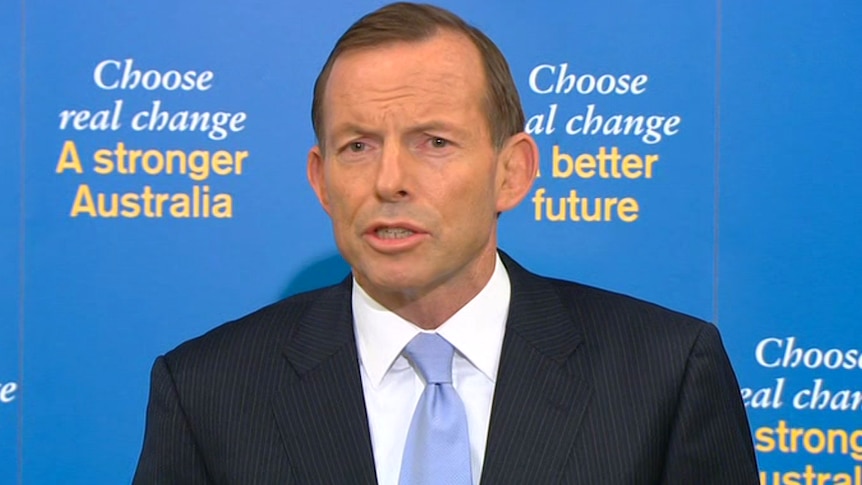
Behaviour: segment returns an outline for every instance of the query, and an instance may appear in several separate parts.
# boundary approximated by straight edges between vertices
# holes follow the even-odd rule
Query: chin
[[[363,272],[363,277],[359,280],[365,289],[369,290],[368,286],[372,286],[371,291],[375,290],[396,293],[416,291],[428,285],[428,280],[424,276],[423,268],[419,267],[415,264],[408,265],[380,263],[366,266],[368,271]]]
[[[415,271],[386,271],[386,268],[376,267],[372,272],[366,273],[366,281],[377,288],[395,292],[400,291],[408,291],[421,286],[420,282],[421,278],[418,278]]]

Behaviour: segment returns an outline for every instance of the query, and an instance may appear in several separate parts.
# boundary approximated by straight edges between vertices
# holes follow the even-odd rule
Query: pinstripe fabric
[[[512,301],[492,410],[489,439],[482,484],[558,483],[577,484],[758,485],[759,481],[750,432],[734,375],[715,326],[636,299],[572,283],[536,277],[504,257],[512,284]]]
[[[312,484],[336,483],[367,484],[376,483],[352,327],[349,280],[338,286],[302,295],[275,304],[186,343],[155,362],[144,443],[133,484]]]
[[[502,254],[512,285],[512,298],[492,411],[481,484],[656,484],[743,485],[759,483],[750,434],[734,376],[716,329],[711,325],[638,300],[576,284],[536,277]],[[349,278],[340,285],[287,299],[186,343],[155,361],[145,439],[134,484],[371,484],[376,482],[352,326]]]

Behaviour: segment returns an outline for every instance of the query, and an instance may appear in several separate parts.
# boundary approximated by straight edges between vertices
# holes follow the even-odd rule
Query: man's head
[[[352,25],[337,41],[314,85],[312,108],[312,123],[318,142],[322,141],[324,112],[322,106],[327,83],[333,64],[343,53],[355,50],[373,48],[397,42],[415,42],[426,40],[443,31],[458,33],[469,39],[479,52],[486,85],[482,100],[495,147],[500,148],[507,138],[523,130],[525,119],[518,93],[507,62],[497,46],[482,32],[449,11],[431,5],[397,2],[383,7],[363,17]]]
[[[351,266],[358,282],[370,295],[406,319],[427,327],[436,327],[479,292],[493,272],[496,250],[497,215],[516,206],[528,191],[537,168],[537,150],[534,141],[523,132],[523,115],[516,94],[508,97],[517,105],[500,110],[518,112],[503,131],[498,132],[488,115],[491,101],[482,50],[475,45],[475,35],[450,26],[456,17],[433,7],[396,4],[364,17],[341,38],[318,81],[315,113],[319,142],[308,154],[308,177],[324,208],[331,217],[338,248]],[[366,27],[377,23],[379,14],[394,30],[409,31],[399,22],[410,22],[413,15],[421,17],[420,26],[442,17],[446,22],[419,37],[392,37],[387,29]],[[357,29],[371,30],[362,35],[380,34],[381,41],[360,40],[350,32]],[[504,60],[500,57],[508,84],[515,89]],[[406,18],[397,12],[411,13]]]

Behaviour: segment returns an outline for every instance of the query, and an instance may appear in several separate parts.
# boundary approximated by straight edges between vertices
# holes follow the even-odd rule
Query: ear
[[[323,208],[328,214],[330,213],[329,200],[325,179],[324,160],[320,147],[316,145],[308,152],[307,171],[307,177],[312,188],[315,192]]]
[[[496,206],[497,212],[503,212],[513,209],[523,200],[530,190],[538,170],[539,157],[537,144],[531,136],[526,133],[522,132],[509,138],[499,154],[497,180],[497,202]]]

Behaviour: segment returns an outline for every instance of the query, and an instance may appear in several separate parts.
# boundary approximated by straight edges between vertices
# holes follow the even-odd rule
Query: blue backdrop
[[[717,272],[717,321],[731,345],[742,386],[754,390],[772,388],[771,399],[748,412],[754,429],[778,427],[783,420],[786,428],[806,429],[810,447],[800,438],[797,451],[789,438],[784,452],[777,433],[772,433],[776,443],[757,439],[761,469],[771,472],[803,471],[811,464],[816,471],[851,474],[854,485],[862,482],[862,364],[834,369],[839,353],[846,357],[861,348],[859,292],[862,287],[862,218],[859,211],[862,146],[858,105],[862,99],[862,43],[859,5],[851,2],[793,1],[775,9],[743,2],[723,2],[721,61],[719,173]],[[842,451],[840,438],[832,451],[827,441],[823,448],[817,430],[847,430],[850,439]],[[790,337],[803,356],[796,367],[774,366],[788,350]],[[830,394],[826,409],[812,409],[810,401],[818,379]],[[783,378],[785,387],[776,401],[775,389]],[[756,346],[764,341],[761,363],[757,359]],[[828,401],[822,394],[815,408]],[[791,366],[798,358],[792,356],[786,363]],[[818,352],[825,356],[817,366]],[[844,483],[834,477],[829,483]]]
[[[3,389],[11,383],[17,386],[20,379],[19,359],[20,287],[20,267],[22,195],[21,171],[23,164],[21,153],[22,139],[21,80],[20,76],[22,27],[20,5],[10,5],[0,16],[0,52],[4,73],[0,78],[0,151],[3,157],[3,175],[0,179],[0,224],[3,228],[3,236],[0,240],[0,484],[16,483],[19,443],[18,439],[20,400],[19,393],[3,395]]]
[[[141,444],[150,366],[154,358],[185,340],[282,297],[341,279],[349,271],[335,250],[328,221],[305,180],[305,157],[313,142],[309,115],[312,83],[337,37],[357,18],[382,2],[320,1],[289,5],[280,2],[158,1],[127,3],[87,0],[66,4],[31,0],[0,12],[3,63],[0,148],[5,157],[0,218],[5,229],[0,245],[0,393],[7,382],[19,387],[0,408],[0,484],[110,484],[130,482]],[[490,35],[508,57],[543,160],[533,193],[519,208],[503,216],[500,246],[533,270],[631,294],[718,323],[744,390],[766,485],[798,482],[807,468],[830,474],[829,483],[862,484],[862,402],[862,398],[858,293],[862,271],[858,178],[862,176],[859,108],[862,97],[862,6],[855,2],[790,1],[779,5],[733,0],[720,2],[585,0],[524,6],[522,2],[441,1]],[[138,201],[146,191],[202,201],[230,197],[230,217],[148,217],[144,206],[135,217],[99,217],[99,194],[105,194],[104,214],[109,215],[112,195]],[[152,168],[166,151],[247,152],[241,172],[197,177]],[[616,177],[573,168],[605,151],[646,165]],[[182,128],[183,111],[234,118],[233,130]],[[195,89],[148,89],[162,76],[168,87],[192,70]],[[116,167],[121,150],[141,150],[134,174]],[[806,429],[796,443],[780,443],[781,425]],[[125,63],[141,72],[138,87],[122,86]],[[830,394],[823,409],[810,409],[816,383]],[[597,221],[585,221],[609,197],[617,204]],[[845,434],[844,448],[827,446],[826,433]],[[572,191],[587,204],[571,212]],[[788,346],[801,349],[782,364]],[[146,123],[164,118],[164,130]]]

